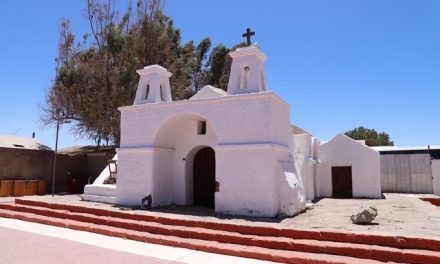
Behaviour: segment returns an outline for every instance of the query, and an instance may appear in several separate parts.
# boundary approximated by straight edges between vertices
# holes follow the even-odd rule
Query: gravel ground
[[[313,203],[313,209],[307,211],[294,217],[284,218],[257,218],[237,217],[215,214],[212,209],[198,207],[180,206],[171,206],[146,210],[126,208],[100,203],[81,201],[80,195],[33,196],[23,197],[28,199],[59,203],[63,203],[114,210],[126,210],[134,213],[159,215],[178,218],[195,219],[202,219],[212,221],[222,220],[234,223],[244,223],[254,225],[274,226],[287,228],[315,230],[328,230],[348,232],[411,236],[435,238],[440,239],[440,208],[418,198],[421,197],[439,197],[431,195],[419,195],[386,193],[383,199],[341,199],[323,198]],[[378,210],[378,216],[371,225],[353,225],[349,217],[362,205],[374,205]],[[12,198],[0,198],[0,202],[10,202]]]

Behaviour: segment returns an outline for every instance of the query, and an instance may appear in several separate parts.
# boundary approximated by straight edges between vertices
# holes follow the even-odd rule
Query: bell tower
[[[171,91],[169,79],[173,73],[167,71],[164,67],[157,65],[151,65],[143,68],[144,69],[137,70],[137,72],[140,76],[134,103],[134,105],[138,105],[147,103],[172,102]]]
[[[267,85],[266,74],[264,64],[267,59],[266,55],[260,49],[257,44],[252,44],[250,40],[251,36],[255,35],[255,32],[251,32],[248,27],[246,34],[245,32],[242,36],[247,38],[247,47],[240,48],[228,54],[232,57],[232,62],[230,75],[227,92],[229,94],[257,93],[262,92],[267,90]]]

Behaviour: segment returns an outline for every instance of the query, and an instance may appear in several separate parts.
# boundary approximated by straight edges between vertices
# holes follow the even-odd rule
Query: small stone
[[[378,215],[376,207],[369,205],[371,206],[364,207],[364,206],[359,209],[356,213],[351,216],[351,219],[354,224],[371,224],[371,223],[375,218]]]

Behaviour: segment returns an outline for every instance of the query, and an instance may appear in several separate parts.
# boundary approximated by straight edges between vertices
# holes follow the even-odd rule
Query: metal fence
[[[433,193],[431,165],[431,157],[429,153],[423,154],[385,154],[381,153],[381,180],[382,192],[414,193]]]

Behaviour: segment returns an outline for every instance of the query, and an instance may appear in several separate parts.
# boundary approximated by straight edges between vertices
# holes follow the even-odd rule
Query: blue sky
[[[215,44],[221,43],[231,46],[241,41],[241,35],[248,26],[257,32],[254,41],[258,42],[269,59],[266,65],[269,87],[292,105],[291,119],[293,123],[307,130],[322,140],[327,140],[336,134],[361,125],[389,133],[397,146],[411,146],[440,145],[440,1],[432,0],[407,1],[403,0],[336,1],[332,0],[299,1],[227,0],[218,1],[168,0],[165,11],[174,21],[176,27],[181,29],[183,43],[190,40],[199,41],[209,35]],[[39,104],[44,103],[44,91],[50,87],[54,74],[60,20],[63,16],[71,19],[74,32],[80,36],[89,29],[83,15],[86,1],[59,1],[55,0],[25,1],[6,0],[0,2],[0,134],[14,134],[28,137],[35,131],[39,140],[53,147],[55,139],[55,128],[41,128]],[[60,136],[60,147],[90,143],[71,134],[65,125]],[[125,6],[129,1],[118,1],[119,5]]]

